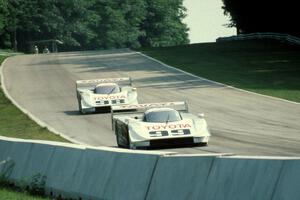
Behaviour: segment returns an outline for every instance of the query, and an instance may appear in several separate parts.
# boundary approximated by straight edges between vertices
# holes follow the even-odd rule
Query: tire
[[[81,103],[79,103],[79,111],[81,114],[85,114],[84,113],[82,109]]]
[[[126,148],[131,149],[131,142],[130,141],[128,128],[126,125],[126,131],[125,129],[126,133],[125,131],[126,135]]]
[[[120,138],[118,133],[116,133],[117,146],[120,148],[124,148],[124,144],[123,146],[120,142]]]
[[[123,130],[118,130],[121,128],[116,125],[118,124],[115,124],[115,129],[114,129],[115,131],[117,143],[117,146],[121,148],[125,148],[129,149],[130,148],[130,144],[128,132],[128,128],[126,127],[127,128],[123,128]],[[123,143],[124,139],[123,141],[120,135],[120,132],[125,132],[126,136],[125,135],[126,141],[125,143]]]
[[[82,109],[81,100],[81,96],[77,90],[78,107],[79,111],[81,114],[85,114],[84,110]]]
[[[80,113],[83,114],[83,112],[81,102],[81,98],[78,96],[77,95],[78,101],[78,108]]]
[[[197,146],[203,147],[208,146],[208,142],[201,142],[203,143],[199,143]]]
[[[82,110],[81,99],[79,99],[78,104],[79,112],[82,114],[87,114],[87,113],[83,108]]]
[[[120,149],[122,146],[119,142],[119,137],[117,133],[116,135],[117,145]]]

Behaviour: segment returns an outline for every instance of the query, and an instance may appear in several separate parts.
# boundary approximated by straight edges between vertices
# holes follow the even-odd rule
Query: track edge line
[[[34,121],[40,126],[47,129],[55,134],[60,136],[69,141],[75,144],[88,145],[85,143],[80,142],[77,140],[73,139],[70,137],[61,132],[50,126],[46,123],[42,121],[36,117],[30,112],[21,106],[18,102],[14,100],[8,92],[7,88],[5,87],[4,74],[4,67],[6,62],[10,57],[14,57],[15,56],[10,56],[6,58],[5,58],[0,67],[1,87],[3,91],[5,96],[11,101],[14,106],[15,106],[20,110],[32,120]]]

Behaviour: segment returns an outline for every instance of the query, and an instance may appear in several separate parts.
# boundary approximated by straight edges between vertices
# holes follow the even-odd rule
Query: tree
[[[168,46],[184,44],[189,43],[187,31],[189,31],[187,27],[182,21],[186,14],[185,15],[186,10],[183,6],[183,0],[146,0],[147,4],[147,16],[143,22],[142,27],[145,31],[145,35],[139,39],[143,46]]]
[[[0,0],[0,48],[9,45],[16,48],[17,46],[22,50],[27,50],[29,41],[52,39],[57,39],[64,42],[63,50],[76,50],[131,47],[150,46],[168,46],[188,43],[187,26],[181,22],[185,15],[185,9],[182,4],[182,0],[88,0],[66,0],[62,1],[56,0]]]
[[[4,48],[9,48],[11,45],[10,41],[10,37],[8,33],[7,32],[6,28],[8,21],[7,22],[8,10],[8,4],[7,0],[0,0],[0,46]]]
[[[145,17],[145,5],[143,0],[117,0],[113,1],[101,0],[96,0],[92,10],[100,17],[100,22],[96,24],[93,28],[94,32],[98,33],[97,39],[98,47],[103,48],[118,47],[116,48],[127,47],[139,47],[138,37],[144,34],[144,31],[140,29],[139,25]]]
[[[237,27],[238,30],[243,33],[262,32],[271,32],[288,33],[294,35],[300,35],[300,32],[297,26],[297,20],[299,19],[300,15],[297,11],[296,1],[290,0],[281,1],[261,0],[242,1],[236,0],[223,0],[224,5],[223,7],[225,14],[230,15],[231,19],[229,26],[233,27]]]

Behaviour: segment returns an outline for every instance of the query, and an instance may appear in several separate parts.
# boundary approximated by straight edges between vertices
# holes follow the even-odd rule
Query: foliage
[[[272,32],[287,33],[300,36],[299,30],[296,24],[299,17],[299,12],[297,12],[297,1],[290,0],[282,1],[260,0],[243,1],[237,0],[223,0],[224,6],[223,8],[226,14],[230,15],[231,19],[231,23],[229,25],[237,28],[240,33],[265,32]]]
[[[188,43],[187,26],[181,22],[185,15],[185,9],[182,4],[182,0],[92,0],[88,1],[82,0],[67,0],[63,1],[55,0],[0,0],[0,48],[17,48],[21,50],[28,50],[28,42],[37,40],[56,39],[63,41],[64,45],[60,48],[67,50],[77,50],[127,47],[152,46],[167,46]]]
[[[0,188],[6,188],[10,190],[12,190],[25,193],[26,194],[28,193],[35,196],[45,196],[45,194],[46,176],[43,176],[39,173],[38,173],[34,175],[30,178],[26,180],[24,179],[16,183],[16,184],[10,181],[9,178],[14,168],[15,164],[15,162],[9,158],[7,158],[7,159],[0,162]],[[3,191],[3,189],[2,189],[1,193],[7,195],[7,191]]]
[[[147,0],[147,14],[145,19],[142,25],[142,29],[144,29],[146,34],[140,38],[143,46],[151,46],[155,47],[164,46],[172,46],[181,44],[185,44],[189,43],[188,37],[187,33],[188,29],[186,25],[182,23],[182,19],[187,15],[185,14],[186,10],[182,4],[182,0]]]
[[[12,172],[15,165],[15,162],[9,158],[5,159],[7,160],[1,160],[0,163],[0,186],[9,186],[10,184],[8,180]]]
[[[28,192],[28,193],[33,195],[44,196],[45,194],[46,176],[42,175],[39,173],[34,174],[32,177],[24,179],[15,183],[10,180],[10,177],[14,169],[15,165],[15,161],[8,157],[8,158],[4,160],[0,160],[0,188],[8,188],[16,190],[22,192]]]
[[[44,196],[45,194],[46,177],[47,176],[44,176],[39,173],[38,173],[34,175],[33,176],[30,182],[29,181],[29,185],[28,190],[30,194]]]
[[[50,200],[50,198],[34,196],[28,194],[23,192],[15,191],[14,188],[1,188],[0,186],[0,195],[1,199],[8,200]],[[51,198],[52,200],[54,199],[52,198]]]

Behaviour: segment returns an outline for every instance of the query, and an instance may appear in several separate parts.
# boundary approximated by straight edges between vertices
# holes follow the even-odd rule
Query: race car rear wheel
[[[202,146],[200,147],[207,146],[208,146],[208,142],[201,142],[203,143],[198,143],[197,146]]]

